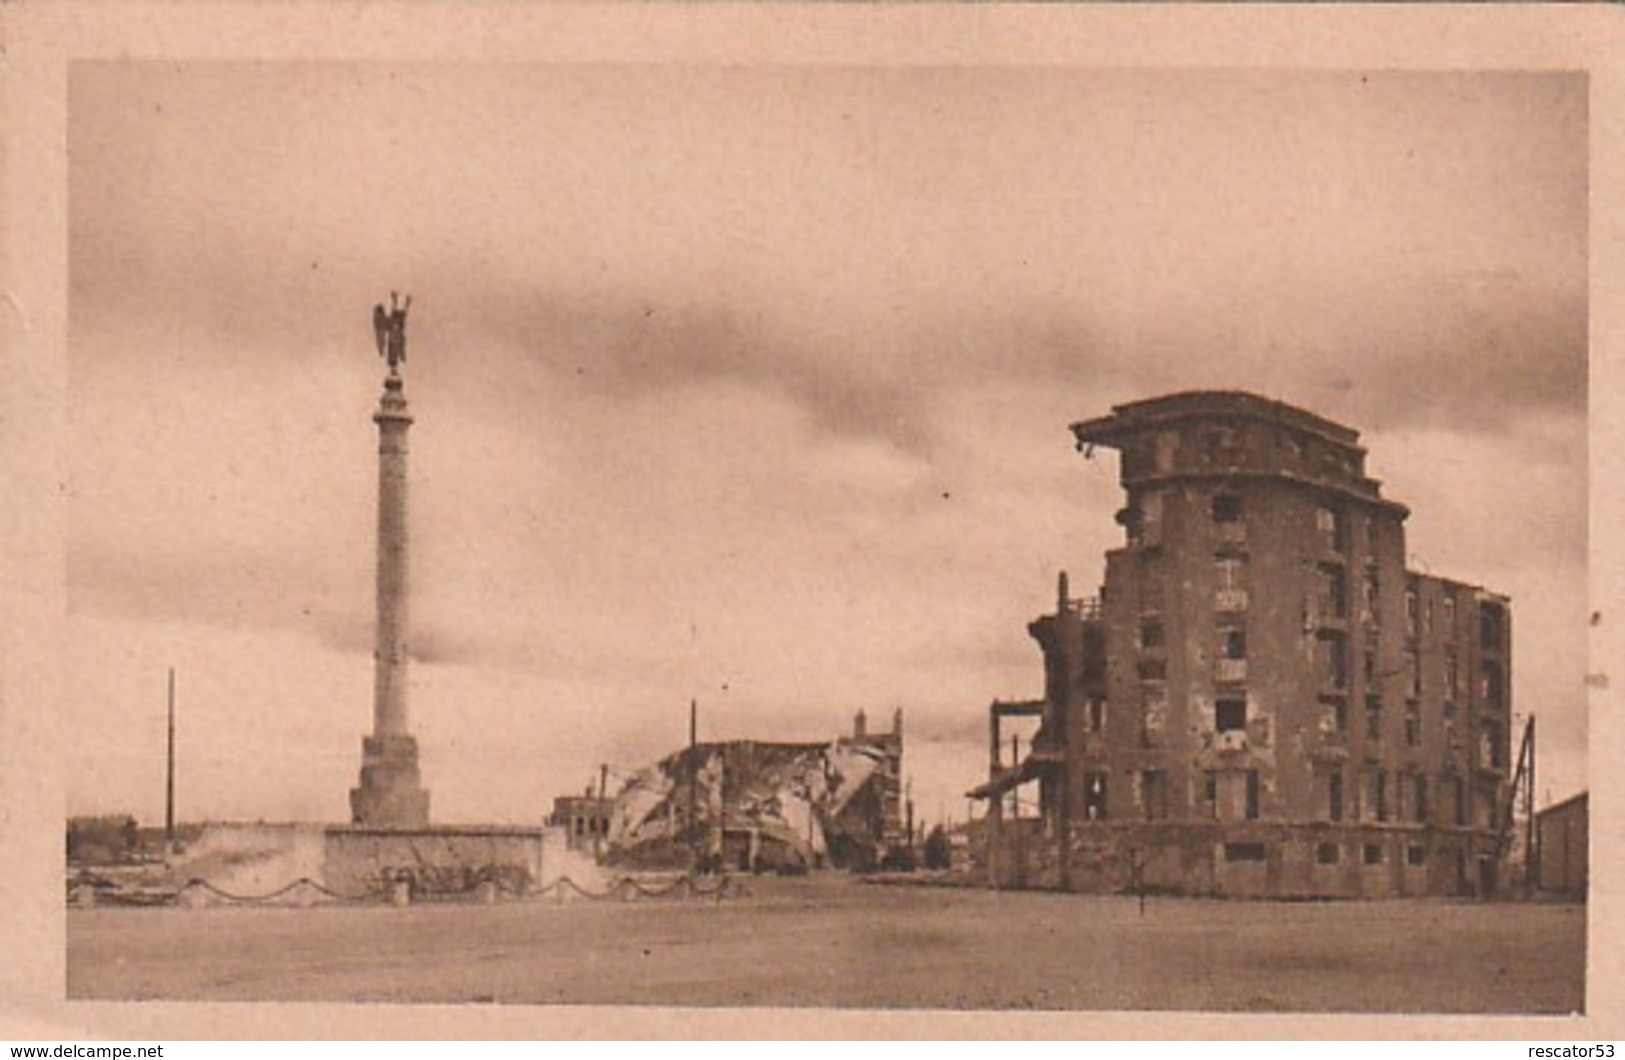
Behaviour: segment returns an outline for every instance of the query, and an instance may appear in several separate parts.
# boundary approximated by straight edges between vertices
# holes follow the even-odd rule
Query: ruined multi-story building
[[[567,848],[574,850],[590,850],[605,840],[609,833],[609,824],[614,812],[614,800],[597,792],[590,784],[580,796],[555,796],[552,811],[546,821],[547,826],[562,829],[566,837]]]
[[[1045,656],[1045,698],[990,706],[990,781],[971,794],[989,799],[988,865],[995,883],[1087,890],[1147,889],[1211,894],[1333,896],[1484,893],[1495,889],[1509,787],[1511,656],[1508,600],[1482,588],[1406,569],[1405,506],[1382,496],[1379,482],[1367,476],[1357,432],[1297,408],[1242,392],[1189,392],[1127,404],[1072,427],[1080,450],[1116,449],[1127,503],[1116,515],[1126,538],[1108,554],[1099,598],[1072,599],[1063,573],[1056,611],[1029,625]],[[1025,756],[1005,761],[1000,721],[1016,715],[1041,719]],[[1038,817],[1007,818],[1003,804],[1027,785],[1037,786]]]
[[[881,864],[890,850],[907,842],[902,795],[903,726],[901,709],[895,712],[891,732],[870,731],[864,711],[855,715],[852,734],[821,742],[739,740],[697,743],[635,773],[616,796],[609,818],[610,857],[623,864],[660,865],[699,864],[731,869],[803,870],[817,868],[869,869]]]

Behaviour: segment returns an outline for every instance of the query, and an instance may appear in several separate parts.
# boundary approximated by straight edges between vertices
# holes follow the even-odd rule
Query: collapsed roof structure
[[[633,775],[616,796],[610,818],[610,856],[619,862],[649,866],[690,863],[738,869],[804,870],[821,867],[860,869],[873,867],[890,847],[905,840],[901,809],[902,716],[897,711],[891,733],[869,733],[863,711],[856,715],[852,734],[826,742],[780,742],[745,740],[699,743],[667,756]]]

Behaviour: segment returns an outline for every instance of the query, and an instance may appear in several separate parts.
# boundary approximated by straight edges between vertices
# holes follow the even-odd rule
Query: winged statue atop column
[[[406,343],[405,328],[407,316],[412,300],[409,294],[402,298],[396,291],[390,291],[390,307],[386,310],[383,304],[375,305],[373,319],[379,356],[386,359],[392,376],[399,375],[399,366],[406,361]]]

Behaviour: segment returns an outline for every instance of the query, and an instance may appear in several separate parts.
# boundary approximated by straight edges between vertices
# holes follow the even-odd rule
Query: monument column
[[[378,498],[374,709],[372,734],[364,738],[360,785],[349,793],[354,824],[388,828],[421,828],[428,824],[428,792],[422,789],[416,740],[409,732],[408,702],[409,558],[407,435],[412,421],[399,368],[405,361],[405,320],[410,297],[401,305],[392,292],[390,311],[375,309],[379,353],[388,359],[389,369],[380,403],[373,417],[379,431],[379,487]]]

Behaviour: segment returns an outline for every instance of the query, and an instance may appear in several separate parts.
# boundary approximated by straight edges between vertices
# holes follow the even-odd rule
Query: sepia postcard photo
[[[52,145],[8,194],[7,230],[40,251],[37,275],[8,271],[20,368],[8,385],[7,458],[47,500],[15,521],[6,722],[17,901],[44,912],[17,936],[38,955],[18,1018],[94,1034],[349,1035],[470,1036],[907,1034],[1000,1035],[1407,1035],[1521,1036],[1530,1017],[1593,1028],[1606,1015],[1607,805],[1595,705],[1607,695],[1601,453],[1611,400],[1598,357],[1618,308],[1602,174],[1619,170],[1603,26],[1582,14],[1328,11],[1305,25],[1242,9],[399,7],[314,19],[269,10],[157,11],[137,39],[136,9],[89,5],[16,19],[17,146]],[[216,1002],[297,1003],[309,1021],[273,1025]],[[1396,25],[1461,35],[1435,54]]]

